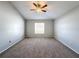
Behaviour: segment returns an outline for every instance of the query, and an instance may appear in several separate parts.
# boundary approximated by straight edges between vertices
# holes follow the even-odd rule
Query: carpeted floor
[[[40,57],[44,58],[48,57],[49,59],[49,57],[56,58],[75,58],[79,57],[79,55],[74,52],[68,48],[66,47],[58,41],[52,38],[27,38],[23,40],[19,43],[15,45],[11,48],[9,49],[5,52],[0,55],[0,57],[4,58],[8,58],[6,57],[11,58],[28,58],[26,57],[35,58],[42,58]]]

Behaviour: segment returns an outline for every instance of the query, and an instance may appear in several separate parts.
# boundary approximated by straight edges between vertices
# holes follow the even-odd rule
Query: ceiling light
[[[42,12],[46,12],[46,10],[47,4],[45,3],[41,3],[45,1],[40,2],[42,1],[36,1],[35,3],[34,1],[32,5],[36,8],[32,8],[31,11],[35,11],[39,13]]]

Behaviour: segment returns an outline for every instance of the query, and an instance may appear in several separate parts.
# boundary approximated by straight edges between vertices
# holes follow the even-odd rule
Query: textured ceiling
[[[69,11],[79,5],[79,4],[78,0],[77,2],[72,1],[74,2],[70,1],[71,2],[67,1],[47,1],[48,7],[47,6],[47,11],[45,14],[44,12],[39,14],[38,13],[34,11],[30,11],[32,3],[31,1],[16,1],[12,2],[14,1],[10,2],[14,5],[14,7],[18,8],[17,9],[25,19],[30,20],[40,20],[38,19],[43,20],[51,20],[52,18],[52,20],[57,18],[61,16]]]

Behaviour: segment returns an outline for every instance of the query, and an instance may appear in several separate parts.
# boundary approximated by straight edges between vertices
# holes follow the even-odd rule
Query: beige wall
[[[29,20],[31,21],[28,20],[26,23],[26,36],[29,37],[53,37],[54,33],[54,21],[48,20],[50,21],[44,20],[45,21],[41,20],[38,21],[38,20],[33,21]],[[34,31],[34,24],[35,22],[40,23],[41,22],[45,23],[45,34],[35,34]]]

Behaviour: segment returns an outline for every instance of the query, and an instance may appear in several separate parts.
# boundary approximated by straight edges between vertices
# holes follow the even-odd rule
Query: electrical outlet
[[[11,43],[11,41],[8,42]]]

